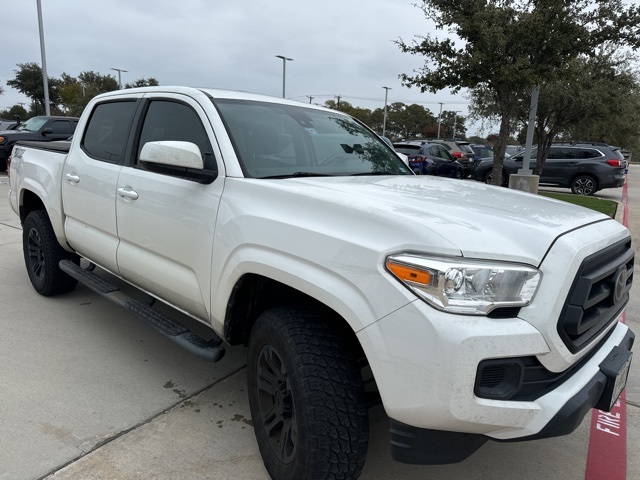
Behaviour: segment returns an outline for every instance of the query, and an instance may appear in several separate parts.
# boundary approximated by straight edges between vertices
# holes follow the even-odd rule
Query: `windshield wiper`
[[[330,174],[325,174],[314,172],[308,172],[300,171],[294,173],[270,176],[258,177],[256,178],[265,179],[280,179],[285,178],[306,177],[321,177],[334,176]]]

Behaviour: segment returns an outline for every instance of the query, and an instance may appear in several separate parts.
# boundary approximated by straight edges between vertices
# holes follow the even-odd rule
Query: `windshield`
[[[24,131],[37,132],[47,120],[46,118],[38,117],[32,117],[16,127],[16,130],[20,131]]]
[[[401,174],[411,175],[412,173],[387,144],[374,133],[350,117],[336,112],[323,111],[310,108],[261,102],[240,100],[214,99],[214,103],[222,117],[246,176],[256,178],[280,178],[300,176],[324,176],[382,174],[396,175]]]

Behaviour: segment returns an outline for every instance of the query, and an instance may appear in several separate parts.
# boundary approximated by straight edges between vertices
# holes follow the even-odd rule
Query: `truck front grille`
[[[569,350],[573,353],[580,351],[596,336],[616,319],[628,302],[633,276],[634,251],[631,247],[631,239],[626,239],[588,257],[583,262],[574,281],[561,314],[558,324],[558,333]]]

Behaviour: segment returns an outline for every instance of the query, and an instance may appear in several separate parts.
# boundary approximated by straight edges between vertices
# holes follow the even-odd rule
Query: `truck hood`
[[[555,239],[565,233],[595,222],[611,220],[608,216],[585,208],[540,196],[476,182],[425,176],[392,176],[368,177],[319,177],[279,180],[295,187],[296,192],[334,203],[338,203],[341,210],[356,210],[356,215],[368,215],[379,224],[381,220],[397,233],[394,243],[401,235],[404,240],[404,248],[459,255],[467,257],[515,261],[538,265]]]

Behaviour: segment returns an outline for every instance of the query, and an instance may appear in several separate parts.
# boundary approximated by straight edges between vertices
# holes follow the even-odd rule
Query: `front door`
[[[219,153],[209,139],[214,138],[212,128],[201,106],[192,99],[181,95],[161,94],[147,94],[143,111],[143,123],[139,140],[134,150],[133,165],[124,167],[118,179],[117,210],[117,223],[120,242],[117,253],[118,267],[122,277],[148,292],[160,297],[189,314],[208,321],[212,253],[217,212],[224,183],[224,176],[219,174],[211,184],[204,184],[182,177],[178,172],[147,165],[139,160],[139,153],[146,142],[171,140],[192,142],[197,145],[202,153],[205,169],[221,171],[222,163],[216,163]]]

